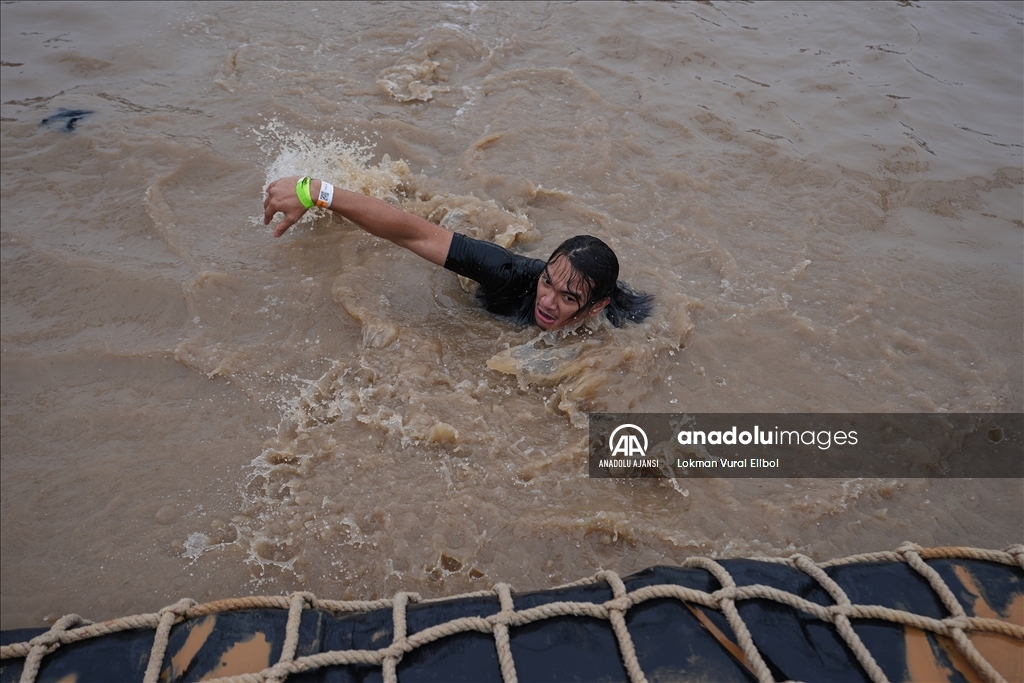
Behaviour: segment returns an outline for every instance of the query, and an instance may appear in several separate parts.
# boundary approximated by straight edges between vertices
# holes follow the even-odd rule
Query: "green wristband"
[[[307,175],[299,180],[296,185],[296,193],[299,200],[305,209],[310,209],[315,205],[310,194],[310,184],[311,178]]]

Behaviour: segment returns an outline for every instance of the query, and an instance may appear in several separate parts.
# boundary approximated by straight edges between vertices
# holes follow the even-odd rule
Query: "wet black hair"
[[[588,292],[587,302],[581,305],[580,311],[606,298],[610,300],[604,310],[610,322],[619,328],[627,321],[639,323],[650,315],[654,296],[647,293],[634,291],[618,279],[619,267],[617,257],[609,246],[598,238],[588,235],[579,235],[566,240],[555,249],[548,261],[549,264],[559,258],[565,258],[573,268],[568,283],[574,286],[582,285],[582,289]]]

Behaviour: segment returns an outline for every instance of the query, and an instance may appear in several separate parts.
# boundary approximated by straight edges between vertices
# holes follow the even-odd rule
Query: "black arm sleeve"
[[[479,283],[478,298],[487,310],[499,315],[515,317],[521,323],[528,324],[533,322],[533,310],[537,280],[546,265],[544,261],[514,254],[501,246],[455,233],[444,265],[446,269],[469,278]]]

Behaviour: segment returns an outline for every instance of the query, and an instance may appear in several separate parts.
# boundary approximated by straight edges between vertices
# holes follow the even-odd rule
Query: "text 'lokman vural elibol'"
[[[857,445],[856,431],[828,431],[763,429],[755,424],[752,431],[740,431],[736,425],[727,430],[680,430],[675,438],[680,446],[760,445],[764,446],[779,445],[811,445],[825,451],[833,445]],[[642,437],[646,442],[646,435],[640,427],[629,423],[616,428],[609,439],[610,458],[600,460],[599,467],[658,467],[658,460],[645,457],[647,447],[640,442]],[[676,457],[674,465],[679,468],[775,468],[779,467],[780,459],[753,458],[731,459],[724,458],[708,459],[682,458]]]
[[[995,414],[863,414],[769,415],[709,414],[687,415],[657,414],[595,414],[590,419],[590,476],[595,477],[712,477],[717,476],[822,477],[895,476],[912,477],[988,476],[997,477],[1024,475],[1021,459],[1013,456],[1024,444],[1021,433],[1022,415],[1018,413]]]

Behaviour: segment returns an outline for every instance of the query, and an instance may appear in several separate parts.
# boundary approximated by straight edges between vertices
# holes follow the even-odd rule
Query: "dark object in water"
[[[47,125],[63,123],[62,129],[66,131],[74,131],[78,122],[87,116],[92,114],[92,111],[79,109],[70,110],[61,108],[55,114],[42,120],[40,125]]]
[[[157,613],[92,625],[71,614],[52,628],[0,631],[0,683],[76,681],[80,683],[148,680],[181,683],[231,676],[259,681],[287,678],[287,683],[353,683],[369,681],[617,681],[664,680],[765,681],[800,680],[851,683],[878,681],[1022,680],[1024,628],[1020,618],[1024,604],[1024,545],[1003,552],[969,548],[921,548],[907,543],[894,553],[874,553],[818,564],[803,556],[779,560],[689,558],[682,567],[655,567],[621,579],[611,572],[553,590],[513,594],[507,585],[451,599],[424,601],[403,592],[393,600],[342,602],[316,599],[311,593],[244,598],[200,605],[184,600]]]

